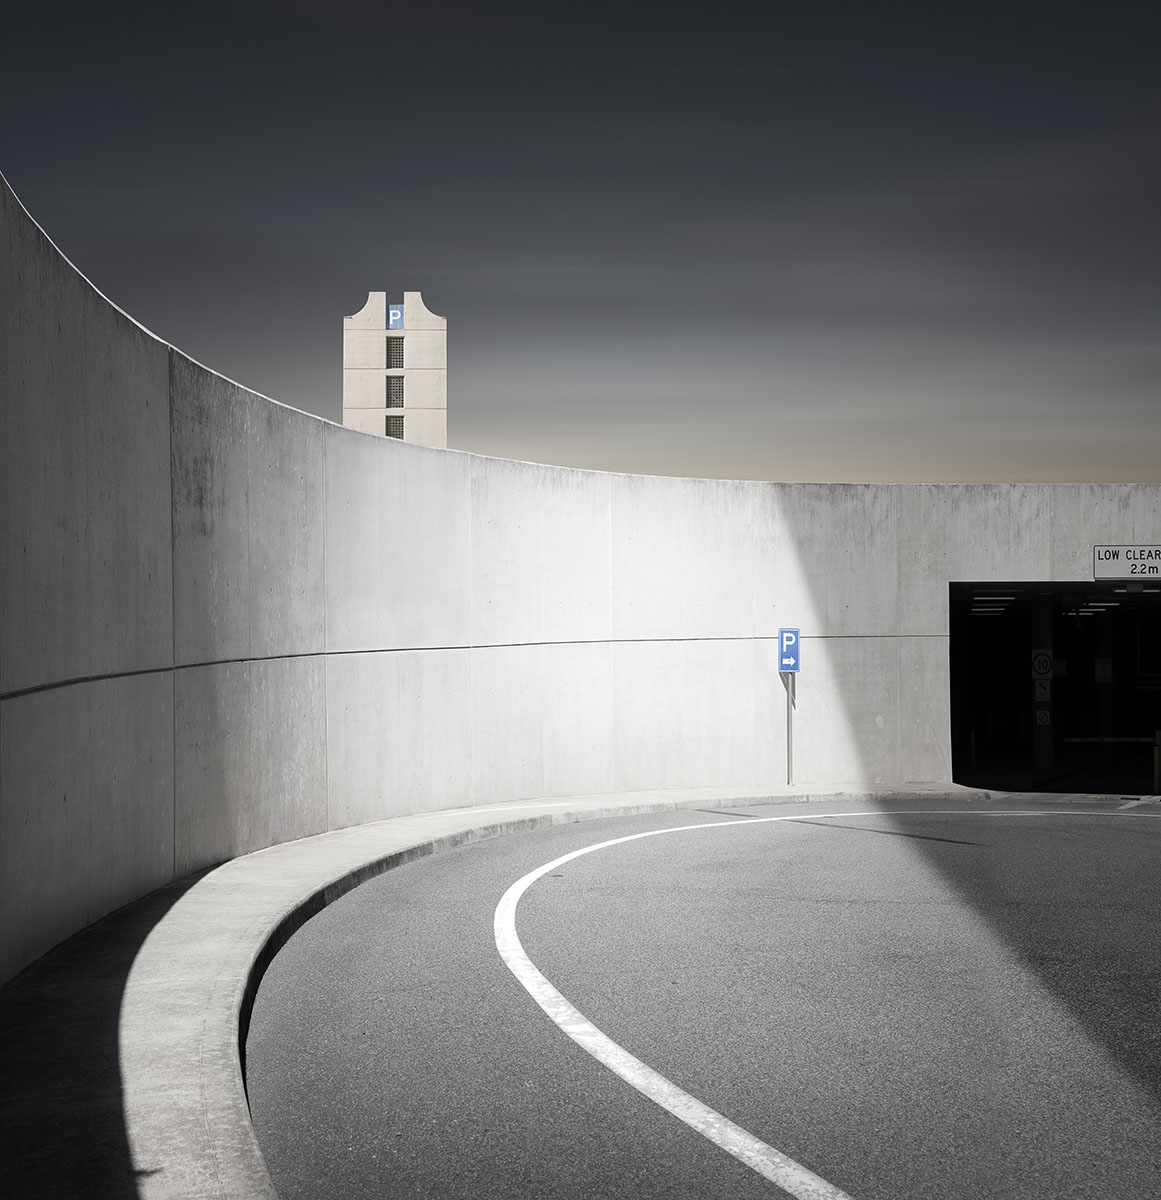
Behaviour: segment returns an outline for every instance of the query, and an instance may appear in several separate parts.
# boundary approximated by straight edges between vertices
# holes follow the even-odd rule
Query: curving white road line
[[[515,922],[517,905],[528,888],[544,875],[579,857],[634,840],[709,828],[810,819],[893,815],[892,811],[877,809],[857,812],[811,813],[710,822],[653,830],[608,840],[570,852],[539,867],[517,880],[505,893],[494,912],[494,937],[500,956],[524,988],[564,1033],[633,1087],[798,1200],[853,1200],[851,1196],[759,1139],[686,1092],[615,1043],[574,1007],[530,961],[518,936]],[[937,810],[900,810],[896,815],[1049,816],[1062,814],[1049,810],[1004,810],[995,812],[941,809]],[[1115,813],[1084,811],[1066,813],[1070,816],[1111,816]],[[1128,817],[1137,813],[1118,813]]]
[[[504,962],[537,1003],[568,1036],[633,1087],[742,1162],[800,1200],[853,1200],[849,1195],[759,1139],[686,1092],[625,1050],[592,1024],[541,973],[529,959],[519,939],[515,926],[516,908],[525,891],[542,876],[578,857],[629,841],[692,830],[789,819],[780,817],[710,822],[643,832],[590,845],[557,858],[520,878],[505,892],[494,914],[494,932],[497,948]]]

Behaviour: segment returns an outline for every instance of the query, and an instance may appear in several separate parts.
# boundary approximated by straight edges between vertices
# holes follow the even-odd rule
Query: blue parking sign
[[[780,628],[778,632],[779,654],[779,671],[786,673],[799,673],[801,661],[800,641],[800,630],[796,628]]]
[[[400,304],[388,305],[388,329],[400,329],[404,328],[404,307]]]

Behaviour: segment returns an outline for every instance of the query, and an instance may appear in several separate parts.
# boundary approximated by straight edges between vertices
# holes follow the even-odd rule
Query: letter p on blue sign
[[[786,673],[799,673],[801,660],[800,643],[800,630],[796,628],[780,628],[778,632],[779,660],[779,671]]]

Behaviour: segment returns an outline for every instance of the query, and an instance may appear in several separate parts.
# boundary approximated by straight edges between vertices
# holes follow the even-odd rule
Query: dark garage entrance
[[[1010,583],[950,583],[950,661],[953,779],[960,784],[1009,790],[1071,791],[1140,795],[1158,792],[1154,777],[1154,744],[1161,726],[1161,582]]]

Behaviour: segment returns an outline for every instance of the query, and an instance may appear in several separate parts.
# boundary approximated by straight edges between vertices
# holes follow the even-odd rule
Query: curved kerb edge
[[[189,1108],[151,1103],[152,1052],[143,1045],[133,1053],[133,1034],[122,1027],[121,1061],[124,1077],[126,1127],[141,1200],[189,1200],[191,1181],[198,1181],[197,1196],[244,1200],[277,1198],[249,1117],[245,1071],[246,1039],[260,982],[276,954],[303,924],[351,890],[389,870],[434,853],[502,835],[541,827],[718,804],[772,803],[770,798],[751,794],[721,800],[697,798],[583,808],[577,806],[474,825],[471,809],[427,816],[463,821],[463,827],[375,855],[317,884],[278,911],[261,914],[242,934],[259,934],[231,963],[227,954],[205,962],[207,1004],[194,1021],[188,1015],[167,1039],[176,1062],[183,1063],[195,1079],[167,1079],[167,1091],[198,1098]],[[230,860],[197,884],[202,893],[219,888],[221,913],[236,912],[246,904],[233,877],[291,854],[309,854],[312,842],[363,844],[373,827],[362,826],[286,844]],[[130,984],[145,994],[136,1005],[154,1043],[157,1033],[147,996],[154,978],[167,967],[162,954],[156,964],[135,972]],[[425,814],[378,823],[385,828],[425,819]],[[127,996],[126,1008],[133,1008],[133,997]],[[134,1073],[143,1077],[134,1089]]]
[[[322,886],[304,899],[278,921],[251,960],[238,1008],[237,1030],[239,1063],[242,1071],[242,1087],[246,1091],[246,1043],[252,1011],[258,988],[270,964],[284,945],[306,922],[352,890],[392,869],[439,852],[510,833],[529,830],[551,824],[560,824],[630,813],[619,810],[579,815],[574,813],[550,814],[479,826],[426,841],[369,861]],[[674,804],[630,810],[633,812],[669,811],[678,807]]]
[[[249,951],[242,945],[234,967],[220,956],[204,965],[211,972],[209,1010],[174,1034],[188,1045],[182,1059],[198,1072],[197,1080],[167,1080],[167,1087],[199,1096],[196,1112],[186,1112],[186,1129],[176,1129],[145,1105],[126,1105],[125,1117],[142,1200],[182,1200],[190,1194],[185,1185],[193,1177],[213,1184],[199,1195],[246,1200],[277,1197],[251,1123],[245,1081],[245,1046],[257,992],[269,964],[293,934],[312,917],[356,887],[392,869],[437,852],[515,832],[605,818],[753,804],[930,802],[1011,799],[1008,795],[954,787],[943,791],[860,790],[773,795],[749,792],[726,797],[697,796],[595,807],[568,806],[484,824],[472,824],[472,809],[383,821],[380,828],[433,818],[463,820],[462,827],[375,855],[322,881],[288,904],[283,894],[280,911],[260,912],[242,936],[258,933]],[[367,841],[370,827],[364,826],[261,851],[224,864],[198,885],[203,889],[220,886],[222,911],[244,909],[246,901],[232,877],[269,863],[268,877],[277,873],[279,859],[287,854],[310,855],[313,843],[351,843],[352,849]],[[195,1162],[174,1161],[174,1155],[195,1155]],[[149,1056],[142,1054],[138,1066],[148,1069]],[[134,1059],[122,1047],[123,1063]],[[127,1070],[126,1092],[133,1090]]]

